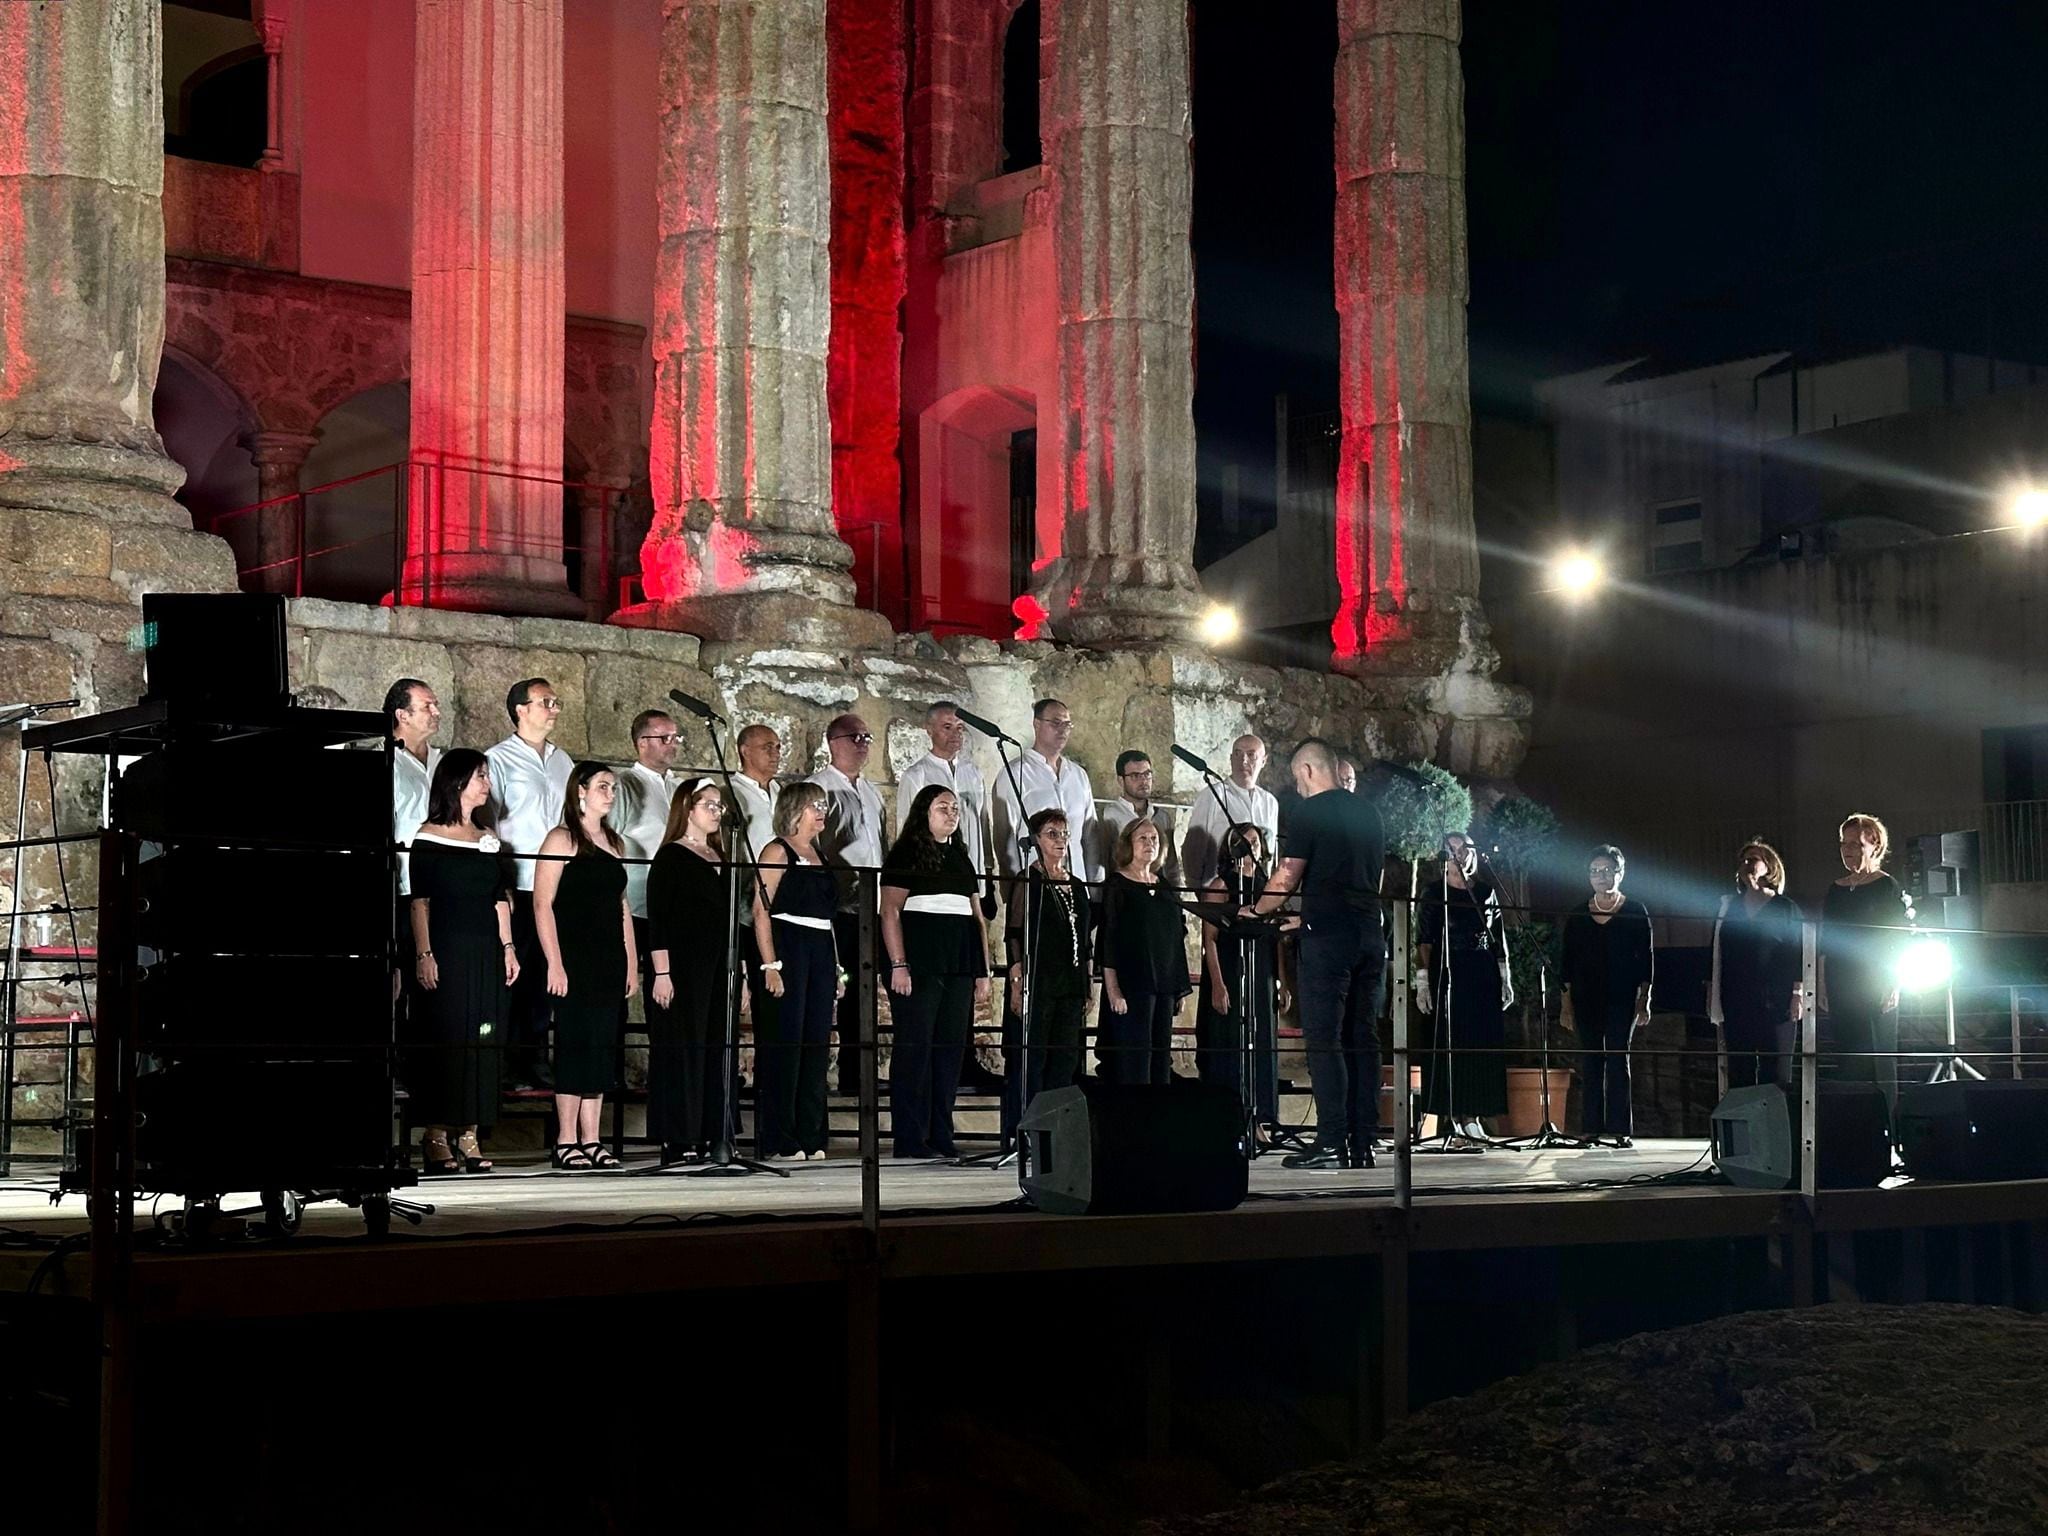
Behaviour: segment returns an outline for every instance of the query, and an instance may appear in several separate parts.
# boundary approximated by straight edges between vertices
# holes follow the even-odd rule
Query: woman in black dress
[[[760,873],[753,921],[765,989],[779,1002],[756,1019],[757,1108],[755,1133],[757,1156],[824,1160],[827,1135],[826,1075],[836,1003],[848,980],[837,959],[832,921],[838,903],[836,881],[814,846],[826,823],[826,792],[822,786],[807,780],[784,787],[773,813],[776,836],[759,854]]]
[[[491,1172],[477,1136],[493,1127],[499,1095],[499,1028],[505,1020],[506,991],[520,972],[511,935],[511,898],[497,840],[482,821],[492,793],[487,761],[481,752],[457,748],[441,757],[429,790],[427,816],[412,845],[409,910],[419,1005],[411,1014],[414,1049],[408,1052],[406,1077],[412,1114],[423,1124],[421,1150],[425,1173]]]
[[[724,1145],[724,1073],[721,1069],[728,995],[728,876],[720,830],[724,811],[721,787],[707,777],[684,782],[673,796],[663,843],[651,862],[647,891],[653,1010],[649,1010],[648,1135],[660,1145],[662,1164],[729,1151]]]
[[[1251,1027],[1256,1111],[1262,1142],[1278,1120],[1275,1050],[1275,969],[1278,929],[1266,924],[1244,924],[1236,933],[1206,920],[1202,926],[1202,980],[1196,1018],[1197,1064],[1200,1080],[1230,1086],[1242,1095],[1247,1020]],[[1242,822],[1229,826],[1219,850],[1216,873],[1203,887],[1203,902],[1226,924],[1264,892],[1267,870],[1263,831],[1256,823]]]
[[[564,1169],[617,1168],[619,1163],[599,1139],[602,1098],[620,1076],[621,999],[633,996],[639,975],[632,918],[627,899],[623,841],[607,820],[616,797],[616,777],[608,765],[585,761],[574,768],[566,795],[563,824],[547,833],[535,868],[534,911],[537,933],[547,964],[546,991],[554,998],[556,1139],[553,1166]]]
[[[1877,817],[1861,814],[1849,816],[1840,826],[1840,855],[1846,874],[1831,885],[1824,898],[1819,943],[1818,1003],[1829,1030],[1822,1048],[1840,1052],[1835,1075],[1846,1080],[1875,1081],[1895,1114],[1898,1085],[1898,987],[1895,970],[1901,943],[1912,920],[1911,906],[1901,886],[1881,868],[1889,850],[1888,830]]]
[[[1081,1079],[1085,1023],[1092,999],[1092,906],[1087,887],[1072,876],[1068,863],[1070,828],[1064,812],[1055,806],[1033,814],[1027,824],[1036,861],[1010,887],[1005,939],[1008,962],[1004,1049],[1013,1069],[1005,1074],[1003,1133],[1006,1146],[1013,1135],[1022,1111],[1039,1092],[1072,1085]]]
[[[1709,1019],[1722,1029],[1727,1087],[1732,1088],[1787,1081],[1796,1025],[1799,1018],[1802,959],[1799,909],[1783,892],[1786,881],[1784,863],[1775,849],[1759,839],[1743,846],[1736,869],[1736,891],[1722,897],[1714,930],[1709,998]]]
[[[1443,841],[1443,880],[1425,891],[1419,919],[1417,1007],[1434,1021],[1434,1045],[1423,1061],[1422,1111],[1454,1126],[1459,1135],[1483,1143],[1487,1137],[1482,1118],[1507,1112],[1505,1010],[1514,1002],[1499,894],[1468,834],[1450,833]]]
[[[1102,960],[1106,1004],[1098,1050],[1104,1079],[1112,1082],[1165,1084],[1171,1082],[1172,1033],[1180,1001],[1189,989],[1183,917],[1176,890],[1158,883],[1163,843],[1157,826],[1149,817],[1128,821],[1118,835],[1113,856],[1116,867],[1106,880]]]
[[[1643,904],[1620,890],[1626,862],[1618,848],[1604,846],[1595,850],[1587,867],[1592,897],[1566,919],[1562,947],[1563,1021],[1575,1028],[1582,1046],[1582,1132],[1590,1142],[1632,1147],[1632,1104],[1628,1046],[1633,1030],[1648,1022],[1654,967],[1654,950],[1650,916]]]
[[[893,1155],[900,1158],[957,1157],[952,1114],[961,1068],[976,1013],[987,1002],[989,987],[987,931],[975,901],[977,874],[959,834],[962,810],[954,791],[937,784],[921,789],[905,817],[902,832],[884,860],[880,883],[880,919],[887,964],[893,1034],[889,1071]]]

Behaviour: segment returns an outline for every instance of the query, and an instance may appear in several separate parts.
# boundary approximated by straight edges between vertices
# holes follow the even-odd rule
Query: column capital
[[[260,467],[274,466],[296,468],[302,465],[322,435],[317,431],[308,432],[288,429],[262,428],[242,434],[238,440],[250,453],[253,461]]]

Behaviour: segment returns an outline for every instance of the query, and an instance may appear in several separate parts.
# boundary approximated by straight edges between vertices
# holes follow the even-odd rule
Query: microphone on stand
[[[690,713],[708,721],[716,721],[727,724],[726,717],[701,700],[678,689],[670,689],[668,696],[672,701]]]
[[[1006,742],[1021,749],[1022,743],[992,722],[963,708],[955,706],[953,711],[963,723],[985,736],[998,741]]]
[[[1203,758],[1175,743],[1171,745],[1170,750],[1173,756],[1202,775],[1212,778],[1218,777]]]

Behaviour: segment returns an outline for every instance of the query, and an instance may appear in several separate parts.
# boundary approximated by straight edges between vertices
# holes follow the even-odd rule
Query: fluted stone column
[[[403,601],[508,613],[581,615],[583,603],[569,588],[561,551],[565,319],[563,189],[563,0],[417,0],[415,11],[415,132],[412,246],[411,477]]]
[[[663,0],[657,205],[659,238],[653,344],[656,372],[650,463],[655,514],[640,557],[647,603],[615,615],[616,622],[686,629],[711,638],[822,644],[843,641],[880,643],[890,632],[878,615],[853,608],[852,554],[834,531],[826,374],[830,323],[829,228],[831,159],[827,130],[826,0]]]
[[[189,527],[189,515],[170,498],[184,472],[167,458],[152,423],[151,405],[162,345],[164,306],[160,9],[155,0],[68,0],[62,4],[0,4],[0,507]],[[51,547],[38,538],[22,547]]]
[[[1062,545],[1038,592],[1055,635],[1088,645],[1183,636],[1200,603],[1192,565],[1195,522],[1195,456],[1193,426],[1193,277],[1189,241],[1192,200],[1189,46],[1185,0],[1047,0],[1047,23],[1055,54],[1041,112],[1053,193],[1058,317]]]
[[[1468,294],[1459,0],[1338,0],[1339,47],[1335,73],[1336,155],[1336,298],[1340,321],[1342,443],[1337,504],[1337,558],[1341,607],[1333,628],[1335,664],[1346,671],[1421,676],[1458,666],[1490,672],[1492,655],[1477,601],[1479,570],[1472,507],[1466,306]]]
[[[257,472],[257,501],[274,504],[246,519],[237,519],[228,526],[253,521],[251,547],[241,551],[247,565],[259,566],[261,590],[295,594],[299,584],[293,558],[304,551],[300,532],[305,511],[303,501],[284,501],[279,498],[296,497],[301,488],[301,471],[320,434],[280,429],[264,429],[245,434],[241,440]]]

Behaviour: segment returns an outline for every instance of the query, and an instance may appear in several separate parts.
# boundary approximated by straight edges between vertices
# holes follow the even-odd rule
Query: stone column
[[[257,169],[275,172],[283,167],[285,158],[282,146],[284,131],[282,58],[285,34],[285,22],[282,16],[271,14],[266,9],[257,22],[266,61],[266,148],[259,158]]]
[[[568,587],[561,547],[565,329],[562,94],[563,0],[417,0],[415,11],[415,133],[412,242],[410,523],[401,602],[507,613],[581,615],[583,603]]]
[[[1335,665],[1346,671],[1422,677],[1492,656],[1477,603],[1478,563],[1471,497],[1469,376],[1466,327],[1467,265],[1459,0],[1339,0],[1339,51],[1335,68],[1336,196],[1335,289],[1340,322],[1342,444],[1337,503],[1337,554],[1340,607],[1333,629]]]
[[[258,583],[261,590],[297,594],[302,590],[295,558],[303,552],[302,532],[305,509],[302,499],[286,502],[278,498],[296,497],[301,488],[301,470],[319,434],[266,428],[247,434],[241,439],[258,473],[257,501],[278,503],[252,515],[255,526],[238,553],[248,565],[260,568]],[[229,524],[231,529],[244,518]]]
[[[170,498],[184,472],[165,456],[150,416],[164,324],[160,14],[156,0],[68,0],[65,4],[0,5],[0,507],[189,526],[189,515]],[[21,548],[51,546],[32,537]]]
[[[1052,189],[1058,319],[1062,544],[1038,591],[1055,635],[1087,645],[1184,636],[1200,602],[1192,565],[1195,518],[1195,457],[1192,418],[1193,277],[1189,241],[1191,198],[1189,43],[1185,0],[1045,0],[1054,54],[1042,115]]]
[[[647,603],[614,616],[618,623],[687,629],[710,638],[783,643],[881,643],[890,631],[878,615],[853,608],[852,555],[833,528],[826,376],[830,321],[829,230],[831,159],[827,129],[826,0],[663,0],[657,267],[653,345],[656,374],[650,461],[654,513],[640,561]]]

